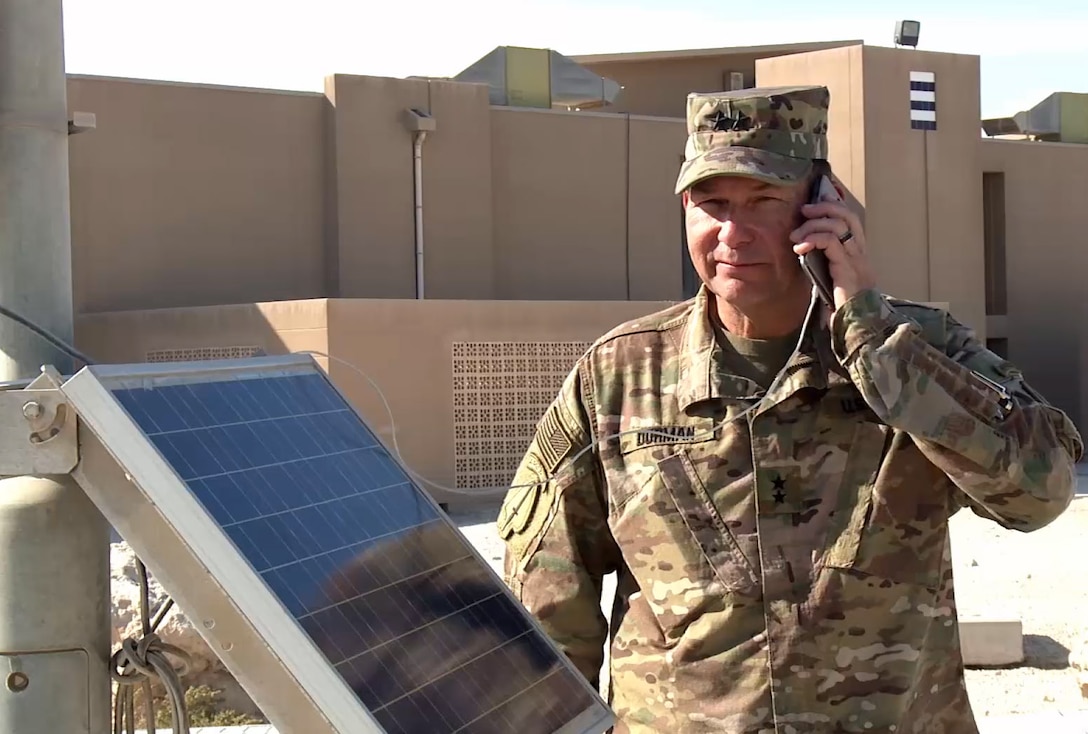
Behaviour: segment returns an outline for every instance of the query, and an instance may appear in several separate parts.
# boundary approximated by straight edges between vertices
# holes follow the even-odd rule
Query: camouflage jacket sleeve
[[[872,409],[891,427],[909,434],[928,459],[949,477],[975,511],[1008,527],[1028,531],[1048,525],[1068,507],[1076,487],[1075,463],[1081,458],[1084,443],[1070,419],[1031,388],[1017,368],[985,348],[970,329],[943,312],[930,310],[937,323],[924,328],[875,290],[861,292],[834,313],[831,324],[835,353]]]
[[[607,623],[601,610],[602,577],[616,568],[618,553],[608,527],[601,467],[593,447],[592,426],[584,408],[577,367],[566,379],[560,393],[542,417],[499,513],[498,531],[505,544],[504,579],[511,590],[582,673],[597,686],[607,634]]]

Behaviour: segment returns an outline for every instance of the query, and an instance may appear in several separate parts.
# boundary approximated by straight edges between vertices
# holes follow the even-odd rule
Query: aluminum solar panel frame
[[[80,419],[80,462],[73,475],[122,537],[132,547],[281,734],[356,734],[422,730],[469,734],[512,731],[554,734],[601,734],[615,723],[608,706],[524,611],[499,578],[427,494],[415,484],[307,354],[209,362],[88,366],[60,387]],[[231,467],[227,484],[196,467],[203,449]],[[323,573],[299,577],[300,571],[320,568],[351,591],[335,599]],[[279,451],[306,458],[267,463],[274,438]],[[302,589],[319,589],[324,608],[303,599]],[[275,471],[297,483],[259,484]],[[348,539],[355,545],[326,553],[325,548]],[[313,453],[321,436],[337,443]],[[291,527],[289,534],[269,537],[271,528]],[[245,456],[246,452],[264,455],[267,466]],[[168,431],[160,415],[176,422]],[[349,575],[342,561],[356,563]],[[311,468],[316,478],[299,477]],[[245,449],[227,456],[227,447]],[[237,421],[222,420],[228,410]]]

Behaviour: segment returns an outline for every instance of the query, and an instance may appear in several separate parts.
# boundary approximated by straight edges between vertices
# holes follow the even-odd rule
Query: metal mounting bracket
[[[77,466],[79,458],[77,414],[57,387],[59,375],[53,370],[47,369],[24,389],[0,390],[0,476],[43,475],[57,475],[68,474]]]

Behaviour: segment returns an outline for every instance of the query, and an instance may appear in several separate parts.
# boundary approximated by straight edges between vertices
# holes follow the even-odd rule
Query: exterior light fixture
[[[896,46],[901,46],[916,47],[918,43],[920,31],[920,22],[912,20],[901,20],[896,23],[894,42]]]

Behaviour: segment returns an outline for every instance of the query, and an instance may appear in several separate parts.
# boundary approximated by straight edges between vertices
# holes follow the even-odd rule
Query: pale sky
[[[64,0],[66,64],[70,73],[320,92],[325,75],[340,73],[401,77],[412,75],[453,76],[500,44],[548,48],[570,55],[593,53],[723,47],[826,40],[862,39],[872,45],[891,46],[895,20],[904,17],[922,22],[919,49],[981,55],[982,116],[1007,116],[1034,105],[1054,91],[1088,92],[1088,4],[1080,0],[1057,0],[1037,6],[1018,0],[917,0],[913,2],[830,0],[824,4],[791,0],[738,4],[724,2],[695,4],[661,0],[353,0]]]

